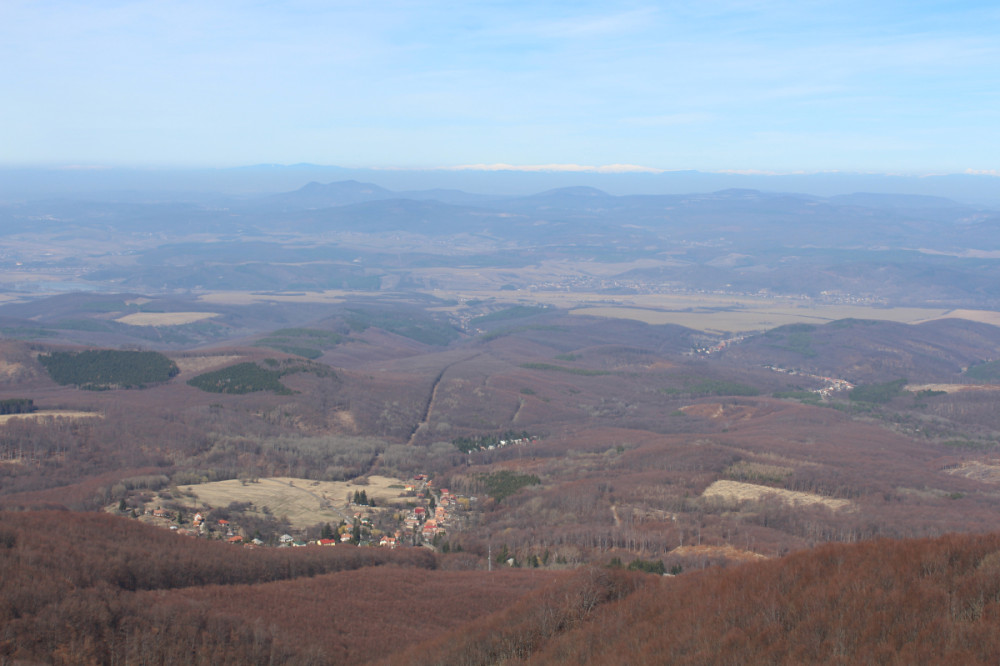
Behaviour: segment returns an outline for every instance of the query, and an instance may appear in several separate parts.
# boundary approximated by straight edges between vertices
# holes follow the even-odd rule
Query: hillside
[[[531,570],[462,570],[469,562],[419,549],[375,550],[347,546],[252,550],[180,536],[124,518],[56,512],[0,513],[0,561],[3,565],[0,655],[12,660],[142,660],[154,663],[289,663],[293,664],[382,663],[493,664],[513,659],[545,664],[732,663],[994,663],[1000,651],[993,626],[1000,608],[996,569],[1000,560],[1000,538],[996,534],[826,545],[771,561],[664,576],[604,567],[583,567],[570,572]]]
[[[437,486],[478,501],[455,512],[444,541],[475,554],[481,567],[490,548],[505,548],[517,562],[605,563],[616,557],[651,557],[682,568],[781,554],[822,542],[886,536],[909,537],[997,528],[995,443],[1000,424],[989,390],[951,391],[896,386],[884,401],[863,400],[865,384],[824,397],[822,373],[860,367],[858,359],[901,358],[929,386],[971,386],[957,364],[993,356],[997,328],[949,320],[918,325],[849,323],[788,330],[748,339],[703,357],[691,352],[704,335],[674,326],[568,315],[558,309],[495,309],[466,324],[414,307],[383,312],[356,305],[335,306],[337,314],[297,329],[279,329],[258,339],[265,345],[293,345],[285,352],[264,345],[168,354],[179,376],[141,390],[84,391],[49,381],[32,355],[49,349],[38,342],[7,343],[7,362],[14,372],[0,399],[31,400],[43,416],[7,422],[0,433],[0,504],[13,507],[150,508],[154,493],[179,511],[224,510],[226,506],[202,507],[172,488],[213,481],[285,476],[315,482],[350,482],[374,475],[405,479],[428,474]],[[808,335],[817,374],[782,372],[762,366],[793,350],[800,334]],[[276,538],[287,526],[258,506],[235,510],[259,534]],[[376,528],[389,535],[402,528],[404,515],[375,512]],[[511,492],[490,490],[503,473],[536,480]],[[314,361],[292,351],[305,344],[320,354]],[[149,489],[135,479],[154,474],[163,478]],[[239,384],[245,368],[255,369],[251,384]],[[434,492],[419,499],[422,507],[441,498]],[[515,432],[518,446],[497,446]]]
[[[443,562],[424,549],[295,548],[250,550],[222,543],[209,543],[112,516],[61,512],[0,513],[0,565],[5,573],[0,584],[0,621],[5,628],[0,647],[3,659],[106,663],[119,660],[159,663],[252,664],[269,662],[327,664],[373,660],[509,604],[529,592],[559,578],[545,573],[499,572],[489,578],[478,572],[436,570]]]
[[[873,542],[848,545],[829,545],[771,562],[747,564],[728,571],[713,570],[664,579],[646,575],[647,580],[626,582],[609,571],[593,571],[575,581],[580,594],[588,594],[590,613],[573,613],[571,598],[538,595],[524,599],[503,612],[479,620],[389,660],[399,664],[434,660],[436,664],[495,663],[511,658],[540,664],[707,663],[941,663],[994,664],[1000,649],[994,628],[1000,605],[996,569],[1000,560],[1000,537],[994,536],[951,536],[930,540]]]
[[[1000,356],[1000,327],[959,319],[941,319],[915,325],[910,325],[878,320],[842,320],[820,325],[796,324],[775,328],[726,350],[724,355],[727,360],[750,365],[773,365],[819,375],[843,377],[854,383],[886,381],[904,377],[916,382],[953,380],[961,383],[963,370],[973,364]]]

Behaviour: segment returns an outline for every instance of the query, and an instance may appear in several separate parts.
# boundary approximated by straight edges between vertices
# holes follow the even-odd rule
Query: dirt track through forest
[[[473,355],[453,362],[443,367],[433,382],[425,410],[421,420],[414,428],[408,440],[407,445],[412,446],[417,436],[427,425],[437,398],[437,392],[446,372],[455,365],[471,360],[481,355],[481,352]]]
[[[524,399],[519,399],[518,406],[515,411],[512,417],[511,422],[512,424],[516,423],[521,412],[526,402]]]

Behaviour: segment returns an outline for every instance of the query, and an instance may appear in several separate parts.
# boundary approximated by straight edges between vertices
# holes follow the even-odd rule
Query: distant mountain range
[[[614,195],[589,186],[558,188],[526,196],[481,195],[446,189],[395,191],[370,183],[348,180],[324,184],[313,182],[293,191],[259,197],[203,202],[149,202],[50,200],[0,206],[0,233],[17,233],[44,223],[53,234],[81,228],[125,232],[206,232],[229,234],[287,232],[302,233],[349,232],[370,233],[406,232],[432,236],[476,233],[520,243],[564,243],[574,245],[680,242],[685,243],[724,242],[742,252],[770,247],[893,249],[930,248],[958,252],[968,249],[1000,249],[1000,211],[927,195],[857,193],[830,197],[731,188],[711,193]]]
[[[291,165],[259,165],[235,168],[203,169],[55,168],[0,168],[0,202],[22,201],[42,198],[67,197],[123,201],[210,201],[222,196],[252,197],[296,190],[307,183],[358,180],[414,196],[412,190],[456,190],[494,195],[526,195],[543,190],[575,186],[591,187],[617,194],[664,194],[703,193],[733,188],[780,192],[798,192],[825,197],[862,192],[940,196],[975,205],[1000,206],[1000,178],[985,174],[961,174],[918,176],[837,172],[780,175],[686,171],[669,171],[658,173],[600,173],[573,171],[518,171],[459,169],[359,169],[308,164]],[[451,195],[436,193],[434,199],[458,203]]]
[[[678,194],[616,194],[588,185],[561,187],[528,194],[485,194],[445,188],[395,190],[373,183],[350,179],[325,183],[311,182],[286,192],[239,196],[202,194],[187,198],[165,194],[101,198],[96,194],[0,203],[0,235],[9,241],[0,265],[10,270],[9,290],[111,288],[117,291],[336,289],[362,290],[440,288],[442,277],[457,267],[493,267],[494,273],[482,278],[495,287],[542,285],[615,292],[671,288],[756,294],[764,292],[838,299],[845,302],[948,305],[952,307],[995,307],[1000,276],[1000,210],[930,194],[859,192],[827,196],[736,188]],[[578,262],[566,276],[540,268],[554,262]],[[433,266],[447,271],[430,278],[424,270]],[[593,273],[596,264],[614,265]]]

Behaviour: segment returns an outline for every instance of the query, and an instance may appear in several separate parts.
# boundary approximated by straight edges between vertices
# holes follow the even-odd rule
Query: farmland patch
[[[120,317],[114,321],[133,326],[178,326],[217,317],[219,313],[205,312],[137,312]]]

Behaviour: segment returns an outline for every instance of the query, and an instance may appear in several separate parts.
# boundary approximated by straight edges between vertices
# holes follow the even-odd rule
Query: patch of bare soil
[[[13,382],[29,376],[34,373],[23,363],[0,360],[0,381],[7,382]]]
[[[753,417],[756,413],[755,407],[744,405],[723,405],[720,403],[700,403],[679,408],[685,414],[702,418],[717,419],[744,419]]]

